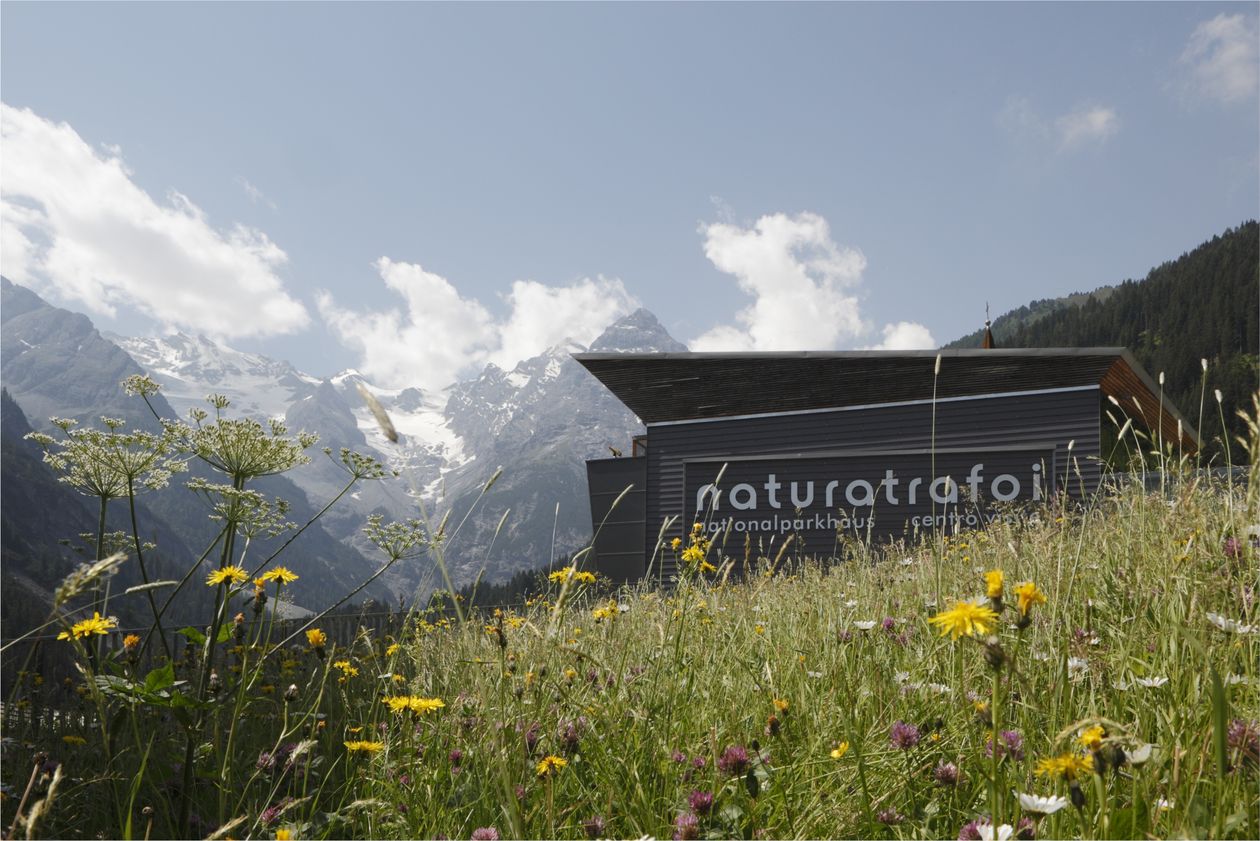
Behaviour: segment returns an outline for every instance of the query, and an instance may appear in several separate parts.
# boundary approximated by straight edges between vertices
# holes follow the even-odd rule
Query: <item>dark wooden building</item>
[[[659,548],[700,522],[713,537],[726,540],[726,554],[742,555],[748,541],[761,552],[774,552],[791,534],[793,555],[831,556],[844,535],[873,540],[904,537],[939,527],[952,531],[975,527],[1003,511],[1064,491],[1079,499],[1096,491],[1100,477],[1105,408],[1131,417],[1138,428],[1189,453],[1198,448],[1198,435],[1126,349],[1116,348],[882,352],[579,354],[574,357],[643,421],[647,434],[635,440],[631,456],[587,462],[596,569],[617,580],[674,575],[674,554]]]

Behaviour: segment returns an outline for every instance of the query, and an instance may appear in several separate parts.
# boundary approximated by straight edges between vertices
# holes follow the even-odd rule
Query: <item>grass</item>
[[[1159,494],[1129,486],[1082,509],[1042,508],[1034,518],[919,546],[878,553],[854,543],[839,564],[705,555],[672,591],[558,580],[549,595],[515,611],[432,610],[413,616],[403,637],[272,644],[251,583],[217,585],[215,633],[142,674],[128,648],[112,644],[96,655],[93,635],[77,642],[86,674],[58,728],[38,732],[6,717],[3,824],[34,837],[497,837],[979,838],[994,821],[1028,837],[1136,838],[1157,837],[1260,837],[1260,693],[1257,582],[1260,554],[1246,533],[1258,518],[1256,488],[1199,481],[1188,475]],[[997,612],[992,629],[954,639],[937,632],[955,601],[975,600]],[[1032,581],[1047,598],[1021,614],[1014,591]],[[26,701],[50,691],[28,673],[14,696]],[[990,600],[985,572],[1003,571],[1002,601]],[[1042,817],[1022,795],[1062,798]],[[413,530],[391,534],[411,548],[420,535]]]

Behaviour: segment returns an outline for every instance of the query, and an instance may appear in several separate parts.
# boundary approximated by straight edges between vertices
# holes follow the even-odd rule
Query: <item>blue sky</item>
[[[638,304],[651,309],[677,338],[703,349],[907,347],[948,341],[981,325],[986,300],[996,314],[1031,301],[1132,278],[1260,212],[1260,133],[1256,4],[295,4],[8,4],[1,29],[3,273],[119,332],[201,331],[323,375],[354,365],[389,384],[437,387],[490,361],[507,366],[568,335],[586,342],[610,319]]]

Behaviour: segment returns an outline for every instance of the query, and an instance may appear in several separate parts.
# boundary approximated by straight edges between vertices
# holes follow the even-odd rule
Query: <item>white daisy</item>
[[[1018,798],[1022,809],[1027,812],[1043,815],[1050,815],[1066,807],[1069,802],[1067,798],[1056,796],[1047,797],[1031,794],[1019,793]]]
[[[858,606],[858,602],[855,600],[849,600],[844,603],[845,608],[852,610]]]
[[[1240,623],[1216,613],[1208,612],[1205,617],[1219,629],[1228,633],[1249,634],[1257,631],[1257,626]]]
[[[1135,682],[1142,686],[1150,688],[1156,688],[1164,685],[1168,683],[1168,677],[1158,677],[1142,678],[1135,678]]]
[[[977,825],[977,831],[983,841],[1009,841],[1014,835],[1014,828],[1008,824],[1003,824],[995,828],[992,824],[985,823]]]
[[[1248,682],[1248,678],[1244,675],[1240,674],[1232,673],[1225,676],[1224,681],[1225,685],[1231,685],[1244,684]]]
[[[853,625],[858,629],[864,631],[868,631],[874,628],[877,623],[875,620],[858,620],[853,622]]]

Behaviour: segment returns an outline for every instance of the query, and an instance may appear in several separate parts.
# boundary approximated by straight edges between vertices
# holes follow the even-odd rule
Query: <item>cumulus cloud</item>
[[[718,269],[733,276],[741,289],[752,301],[735,315],[735,324],[718,325],[689,343],[693,351],[767,351],[805,349],[835,349],[851,345],[871,331],[871,326],[861,315],[857,294],[867,262],[860,250],[836,245],[825,218],[808,212],[791,216],[780,213],[761,217],[750,228],[723,221],[702,226],[705,255]],[[930,340],[930,334],[920,325],[904,322],[885,328],[886,341],[892,328],[898,337],[908,337],[917,329]]]
[[[1119,120],[1114,109],[1100,106],[1086,106],[1059,117],[1055,121],[1055,128],[1059,144],[1060,150],[1070,150],[1086,144],[1096,142],[1101,143],[1115,134],[1119,128]]]
[[[1114,108],[1097,104],[1086,104],[1052,119],[1044,118],[1026,97],[1011,97],[997,117],[998,125],[1022,144],[1030,149],[1045,153],[1056,151],[1065,153],[1093,144],[1101,144],[1116,134],[1120,127],[1120,119]]]
[[[1226,104],[1254,101],[1260,81],[1260,38],[1255,17],[1249,18],[1241,14],[1229,15],[1223,13],[1198,25],[1193,32],[1179,60],[1188,75],[1183,83],[1183,91],[1192,97],[1210,99]]]
[[[883,335],[883,341],[871,349],[878,350],[901,350],[934,349],[938,344],[928,329],[924,325],[912,322],[902,321],[885,325],[882,331]]]
[[[506,317],[497,320],[477,299],[463,297],[450,281],[414,263],[398,262],[382,257],[374,265],[387,286],[401,297],[403,306],[372,312],[358,312],[342,309],[328,292],[318,294],[319,313],[339,338],[360,353],[360,370],[379,384],[393,388],[412,386],[438,390],[491,361],[506,369],[567,340],[589,345],[613,320],[630,311],[636,304],[618,279],[583,279],[567,286],[553,287],[532,281],[516,281],[504,299],[509,309]]]
[[[210,226],[203,212],[186,197],[173,191],[162,205],[135,184],[116,150],[95,151],[68,124],[51,122],[28,110],[0,104],[0,122],[4,151],[4,177],[0,195],[4,274],[57,298],[77,302],[96,313],[113,316],[119,307],[131,307],[164,323],[224,337],[279,334],[299,330],[310,321],[304,305],[287,294],[278,272],[288,256],[261,231],[238,225],[223,231]]]

